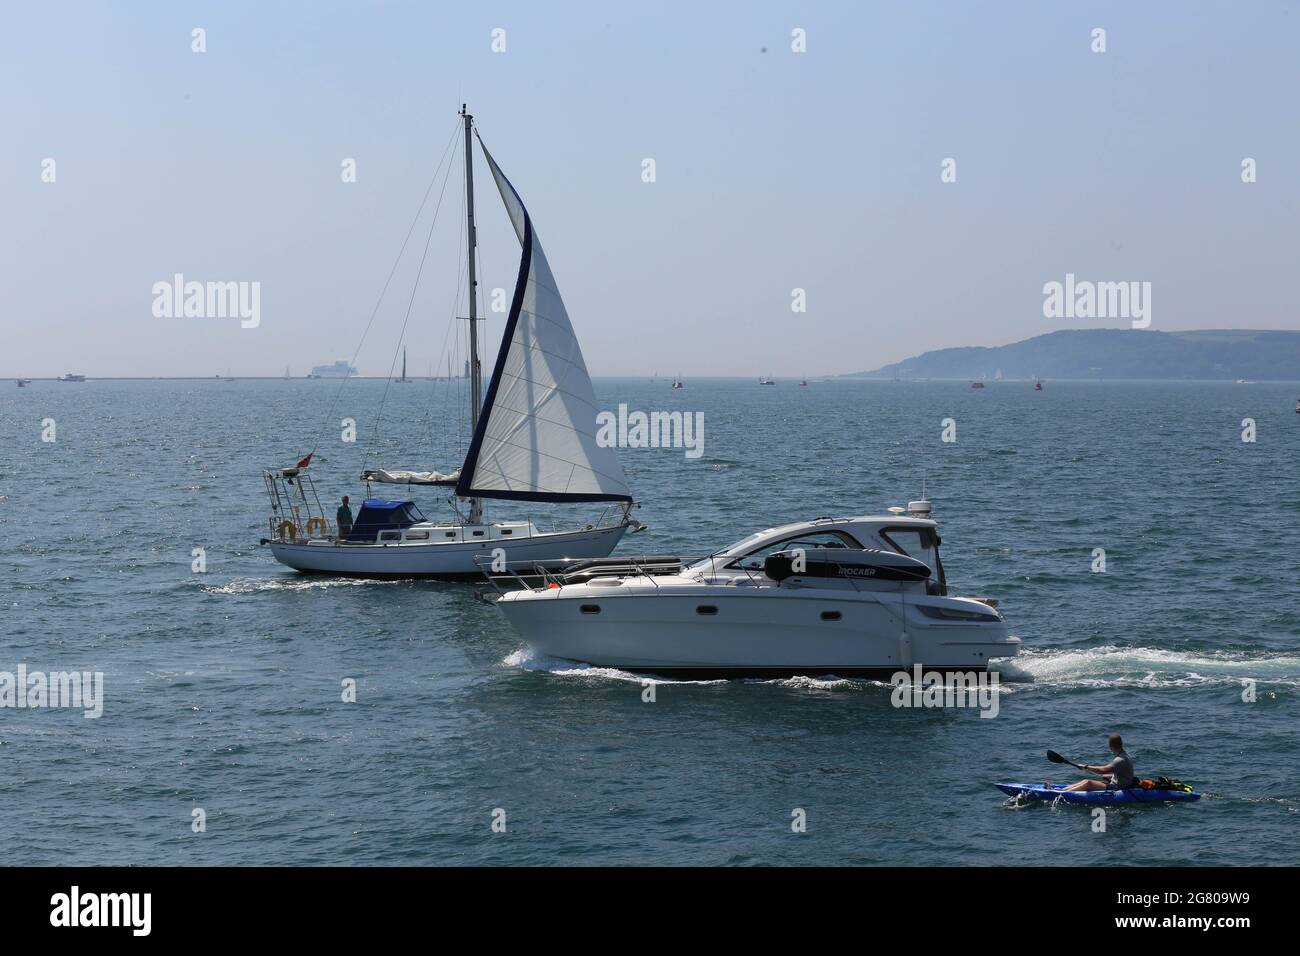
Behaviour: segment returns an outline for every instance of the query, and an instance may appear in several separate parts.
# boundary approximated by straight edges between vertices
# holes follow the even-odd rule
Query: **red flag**
[[[312,452],[298,462],[295,467],[301,469],[307,468],[314,453]]]

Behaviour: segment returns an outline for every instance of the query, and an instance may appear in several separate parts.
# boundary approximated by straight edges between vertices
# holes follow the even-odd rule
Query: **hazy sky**
[[[1071,272],[1086,280],[1152,282],[1152,328],[1298,328],[1294,289],[1300,221],[1300,6],[1294,3],[959,2],[675,3],[65,2],[7,3],[0,13],[0,375],[281,374],[351,356],[455,124],[458,102],[468,102],[485,141],[530,208],[594,375],[812,375],[869,369],[933,347],[1005,343],[1062,327],[1127,326],[1129,321],[1045,319],[1042,286]],[[407,336],[413,373],[444,366],[461,239],[461,168],[456,162],[432,237]],[[152,286],[179,273],[188,280],[260,282],[260,325],[248,329],[232,318],[155,318]],[[366,375],[389,368],[433,208],[427,208],[357,363]],[[512,287],[519,253],[481,156],[476,157],[485,287]],[[941,161],[955,158],[957,182],[941,183]],[[791,311],[792,289],[806,289],[807,313]],[[1241,182],[1245,157],[1256,159],[1258,182]],[[806,53],[791,51],[793,29],[806,30]],[[192,52],[194,27],[206,30],[206,53]],[[357,182],[342,182],[342,162],[356,160]],[[643,159],[656,161],[656,182],[642,182]],[[1106,52],[1092,52],[1096,27],[1105,28]],[[505,53],[491,50],[495,28],[505,30]],[[503,315],[485,323],[494,349]]]

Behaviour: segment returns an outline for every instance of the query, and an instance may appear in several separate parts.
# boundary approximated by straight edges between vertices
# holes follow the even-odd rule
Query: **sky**
[[[867,370],[937,347],[1003,344],[1061,328],[1130,327],[1128,317],[1045,317],[1043,284],[1066,279],[1151,283],[1151,329],[1300,328],[1293,291],[1300,221],[1300,7],[1297,3],[915,2],[326,2],[46,2],[0,6],[0,376],[274,375],[353,357],[362,374],[386,375],[403,342],[413,375],[444,369],[466,325],[457,295],[463,243],[457,108],[467,102],[482,137],[527,204],[594,376],[812,376]],[[483,300],[513,286],[520,252],[480,154],[475,157]],[[155,287],[179,274],[187,281],[257,283],[258,320],[165,314]],[[493,351],[505,314],[489,311],[483,330]],[[1243,182],[1244,160],[1254,160],[1255,182]]]

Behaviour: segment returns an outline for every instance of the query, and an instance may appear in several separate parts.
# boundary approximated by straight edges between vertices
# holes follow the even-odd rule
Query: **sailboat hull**
[[[504,550],[507,562],[536,561],[568,563],[569,559],[608,557],[627,530],[627,525],[569,532],[546,533],[510,541],[499,540],[443,543],[359,544],[339,545],[326,542],[291,543],[274,541],[268,544],[277,561],[302,572],[371,578],[427,578],[445,580],[482,580],[484,576],[476,560],[490,560],[495,547]]]

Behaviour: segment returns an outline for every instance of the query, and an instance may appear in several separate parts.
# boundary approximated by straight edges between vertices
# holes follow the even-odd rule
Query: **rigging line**
[[[458,137],[460,123],[457,123],[426,190],[374,307],[349,364],[355,363],[358,357],[407,246],[444,162]],[[308,457],[314,455],[336,410],[343,388],[351,374],[347,374],[341,382],[314,442]]]
[[[392,357],[384,391],[376,414],[374,428],[372,432],[372,439],[363,458],[363,471],[378,440],[379,431],[383,418],[383,411],[392,382],[392,376],[408,325],[437,220],[445,194],[446,185],[449,181],[452,164],[448,163],[443,183],[430,225],[399,335],[399,341]]]

